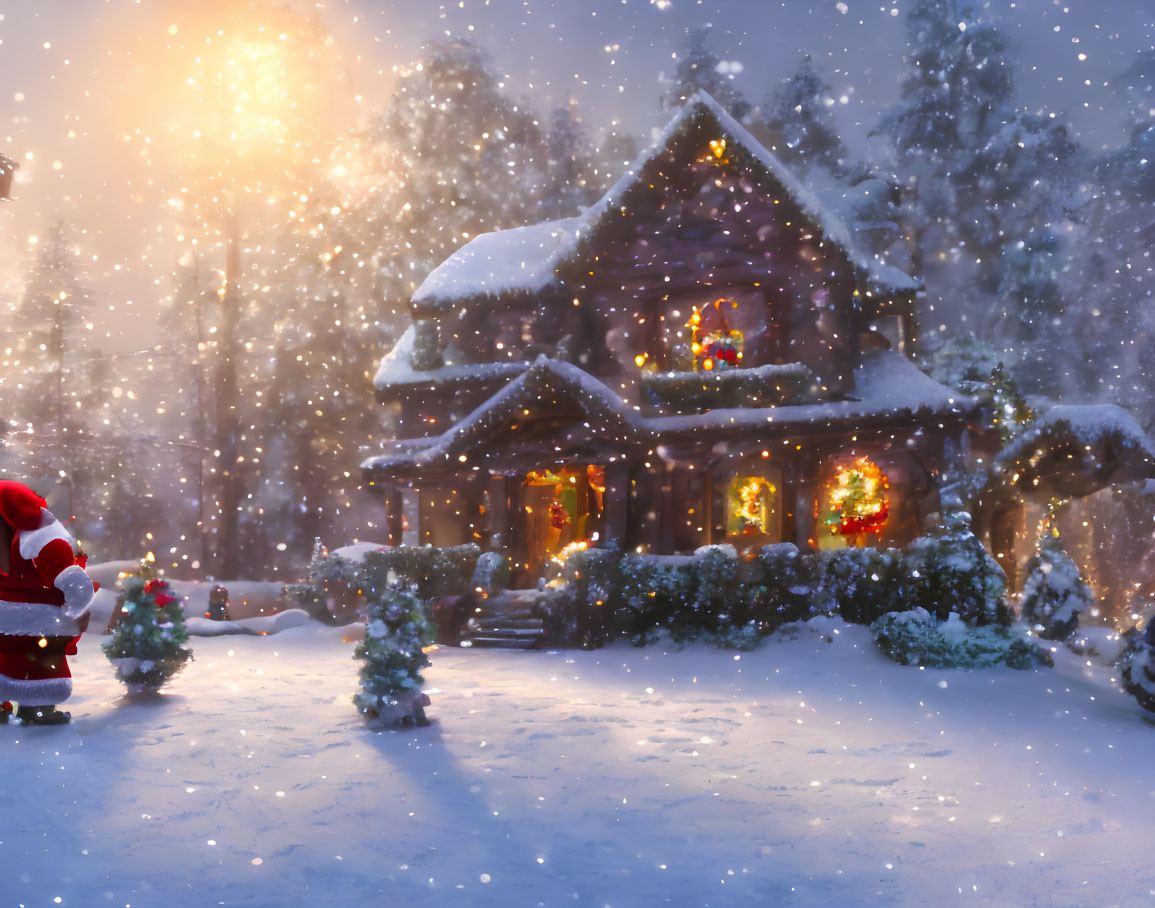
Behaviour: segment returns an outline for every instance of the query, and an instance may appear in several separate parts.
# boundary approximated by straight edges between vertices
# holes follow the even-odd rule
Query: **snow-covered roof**
[[[483,234],[474,238],[431,272],[413,295],[413,303],[500,293],[511,289],[538,291],[551,284],[555,277],[555,270],[564,256],[571,252],[584,222],[583,217],[573,217]]]
[[[727,141],[727,149],[743,153],[778,182],[828,239],[842,250],[872,288],[893,292],[914,292],[922,286],[921,282],[857,249],[849,230],[786,166],[706,93],[700,90],[679,110],[658,139],[604,195],[579,216],[480,235],[449,257],[424,280],[411,299],[416,306],[437,307],[467,298],[513,292],[535,292],[557,284],[557,269],[575,256],[581,243],[590,236],[609,214],[623,210],[625,197],[638,183],[648,166],[667,150],[682,130],[702,116],[710,116]]]
[[[443,366],[432,370],[418,370],[413,368],[411,361],[416,333],[414,325],[410,325],[403,333],[390,351],[382,360],[374,379],[374,387],[379,389],[402,386],[448,383],[460,380],[472,380],[488,378],[513,377],[529,368],[530,363],[519,361],[505,361],[469,364],[456,364],[447,361]]]
[[[1129,412],[1115,405],[1056,405],[1042,413],[994,459],[996,470],[1013,486],[1040,497],[1082,497],[1111,484],[1139,481],[1155,477],[1155,444]]]
[[[961,418],[975,410],[979,402],[938,383],[920,371],[902,354],[886,350],[865,353],[862,364],[855,372],[857,399],[774,407],[720,409],[698,414],[646,417],[623,401],[613,390],[575,365],[541,357],[529,371],[516,378],[440,436],[394,443],[387,452],[364,461],[362,469],[384,473],[449,462],[462,453],[479,434],[501,420],[502,414],[517,408],[524,399],[539,397],[542,383],[567,389],[592,413],[596,412],[634,439],[656,442],[669,436],[740,429],[747,432],[760,428],[772,433],[780,429],[829,428],[865,420],[953,414]]]

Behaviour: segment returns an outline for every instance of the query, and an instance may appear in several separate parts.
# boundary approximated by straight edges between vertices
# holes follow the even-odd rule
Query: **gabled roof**
[[[522,412],[534,403],[551,396],[568,401],[607,442],[632,440],[637,434],[636,415],[612,390],[577,366],[542,356],[531,366],[442,435],[427,439],[407,440],[395,443],[391,453],[370,459],[363,464],[363,469],[383,469],[398,465],[415,466],[451,463],[467,452],[484,449],[483,442],[500,428],[522,423]]]
[[[489,450],[484,442],[503,426],[516,423],[519,411],[529,403],[555,393],[574,403],[607,442],[656,444],[665,439],[694,437],[710,438],[723,430],[746,436],[770,436],[780,432],[821,432],[855,427],[864,423],[908,422],[913,418],[964,419],[977,410],[979,402],[938,383],[917,369],[904,355],[891,351],[870,351],[855,373],[858,399],[796,405],[713,410],[698,414],[647,417],[625,403],[613,390],[575,365],[542,357],[456,425],[437,437],[393,442],[386,453],[367,459],[361,466],[372,476],[415,475],[437,465],[468,470]]]
[[[869,287],[887,292],[913,293],[923,284],[896,268],[858,251],[845,224],[828,209],[779,160],[705,92],[698,91],[666,126],[660,138],[606,194],[578,216],[480,235],[465,245],[430,273],[411,298],[415,307],[429,309],[449,308],[466,299],[520,292],[537,292],[560,283],[557,269],[578,259],[582,247],[612,215],[627,209],[628,196],[642,184],[645,172],[677,143],[683,134],[704,122],[727,143],[727,153],[749,168],[780,185],[822,234],[845,254]]]

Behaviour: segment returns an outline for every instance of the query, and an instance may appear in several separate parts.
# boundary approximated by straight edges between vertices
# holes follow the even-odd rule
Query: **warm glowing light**
[[[833,478],[826,491],[827,508],[823,521],[831,533],[844,537],[861,537],[867,534],[880,534],[889,516],[888,488],[889,484],[887,477],[869,457],[862,456],[837,468]]]
[[[729,535],[747,535],[757,533],[767,534],[772,532],[777,510],[777,487],[766,478],[759,476],[738,476],[731,481],[729,493],[729,508],[728,531]]]

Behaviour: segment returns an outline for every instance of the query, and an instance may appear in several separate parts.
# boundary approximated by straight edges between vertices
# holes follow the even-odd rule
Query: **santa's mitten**
[[[65,614],[74,619],[86,613],[95,591],[93,582],[79,565],[73,565],[66,568],[57,575],[54,581],[54,586],[64,594],[65,601],[64,606]]]

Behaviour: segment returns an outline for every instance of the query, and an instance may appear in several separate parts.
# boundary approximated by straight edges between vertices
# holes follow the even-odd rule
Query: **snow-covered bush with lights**
[[[737,582],[739,562],[733,546],[704,546],[691,556],[624,556],[621,563],[622,597],[633,614],[633,632],[637,642],[644,642],[656,631],[667,631],[675,640],[683,641],[724,630],[729,631],[734,622],[733,615],[742,592]]]
[[[1014,616],[1002,601],[1007,587],[1005,573],[972,531],[970,514],[963,509],[961,499],[944,493],[941,514],[930,534],[916,539],[903,550],[898,578],[897,597],[903,608],[921,607],[944,622],[954,612],[966,623],[977,626],[994,623],[1009,624]]]
[[[879,647],[900,664],[940,668],[978,669],[1004,663],[1012,668],[1027,669],[1039,664],[1049,664],[1049,657],[1032,643],[1021,625],[1005,626],[995,623],[975,628],[952,611],[943,621],[924,608],[915,608],[908,611],[887,613],[871,624],[872,635]]]
[[[434,629],[427,615],[424,603],[411,592],[400,588],[395,577],[379,574],[373,577],[364,577],[367,606],[365,638],[355,649],[354,658],[362,662],[360,672],[361,690],[352,697],[362,714],[387,726],[403,724],[426,725],[424,709],[430,702],[421,689],[424,679],[420,670],[431,663],[423,648],[433,641]]]
[[[116,616],[117,621],[111,638],[102,644],[102,649],[116,668],[116,676],[133,693],[156,692],[173,678],[193,657],[192,651],[184,647],[189,638],[179,598],[175,597],[153,561],[146,559],[132,572],[120,579]]]
[[[1124,689],[1136,698],[1141,706],[1148,711],[1155,712],[1155,622],[1149,620],[1143,633],[1132,631],[1128,633],[1127,645],[1118,662]]]
[[[865,547],[839,549],[818,553],[814,558],[816,584],[814,605],[817,611],[832,614],[837,613],[850,623],[869,624],[884,614],[902,608],[897,597],[898,578],[903,552]]]
[[[1057,529],[1052,525],[1045,528],[1040,537],[1037,549],[1028,562],[1027,573],[1020,599],[1022,620],[1042,638],[1050,640],[1066,640],[1078,629],[1080,612],[1094,607],[1094,597],[1090,588],[1080,575],[1078,567],[1065,551]]]

